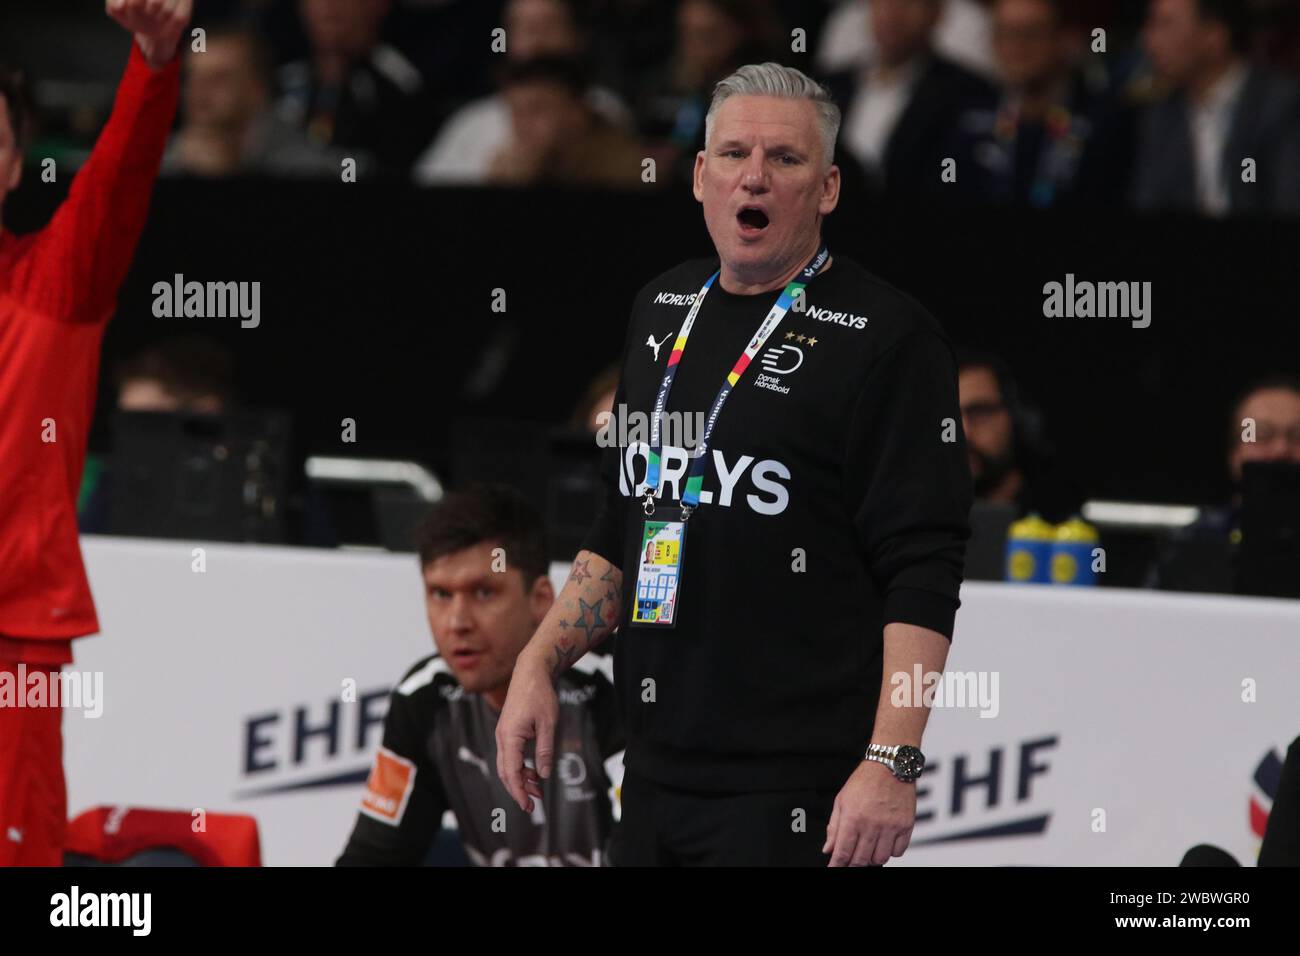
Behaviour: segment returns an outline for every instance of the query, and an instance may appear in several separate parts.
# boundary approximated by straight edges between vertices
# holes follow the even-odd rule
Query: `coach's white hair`
[[[737,95],[766,96],[794,99],[808,99],[816,106],[823,149],[824,167],[829,168],[833,161],[835,143],[841,123],[841,111],[832,99],[828,90],[797,69],[772,62],[743,66],[716,84],[705,120],[705,145],[710,141],[716,113],[725,99]]]

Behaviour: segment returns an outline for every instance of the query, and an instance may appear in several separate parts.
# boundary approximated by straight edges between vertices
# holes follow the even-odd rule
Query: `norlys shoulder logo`
[[[693,304],[699,292],[680,293],[666,292],[659,292],[652,301],[656,304],[675,306],[689,306]]]
[[[794,300],[793,311],[803,314],[819,322],[832,323],[857,330],[865,329],[869,319],[865,316],[807,304],[803,297],[799,296]]]

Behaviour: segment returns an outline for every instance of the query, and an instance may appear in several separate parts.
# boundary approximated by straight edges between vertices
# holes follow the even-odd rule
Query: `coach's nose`
[[[743,185],[746,190],[753,193],[759,193],[766,192],[769,187],[766,163],[766,154],[761,148],[754,148],[746,160],[744,170]]]

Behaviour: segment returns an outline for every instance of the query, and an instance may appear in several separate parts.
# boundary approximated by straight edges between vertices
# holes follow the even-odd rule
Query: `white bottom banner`
[[[1300,602],[1107,590],[967,584],[945,676],[901,675],[894,693],[935,698],[924,745],[929,767],[918,783],[918,821],[903,865],[1175,865],[1190,845],[1213,842],[1252,865],[1286,746],[1300,731]],[[73,644],[77,662],[64,670],[103,674],[96,710],[69,708],[63,717],[70,812],[102,804],[251,814],[258,820],[267,865],[328,865],[338,856],[350,831],[373,753],[380,741],[388,691],[413,662],[432,651],[416,557],[404,555],[85,537],[83,547],[104,633]],[[568,568],[551,569],[558,587]]]

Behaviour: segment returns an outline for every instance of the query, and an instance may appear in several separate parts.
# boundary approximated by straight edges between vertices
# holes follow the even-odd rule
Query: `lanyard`
[[[808,265],[789,282],[728,374],[716,397],[706,420],[705,429],[689,471],[682,499],[682,521],[686,520],[698,502],[706,467],[708,442],[725,401],[753,358],[783,319],[797,296],[824,267],[830,255],[824,243]],[[661,420],[672,384],[692,327],[707,293],[720,273],[716,272],[706,280],[695,300],[674,343],[657,395],[651,419],[650,446],[646,479],[647,491],[643,509],[648,516],[654,512],[654,493],[660,488]]]
[[[1056,104],[1049,109],[1045,122],[1047,142],[1040,153],[1029,197],[1031,204],[1041,208],[1050,206],[1058,188],[1067,181],[1082,148],[1087,122],[1075,117],[1066,105]],[[1002,148],[1009,165],[1014,164],[1014,151],[1019,125],[1019,106],[1005,105],[999,110],[995,122],[994,133]]]

